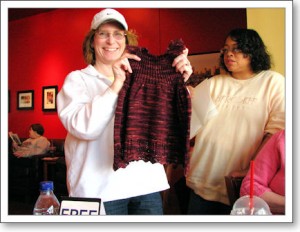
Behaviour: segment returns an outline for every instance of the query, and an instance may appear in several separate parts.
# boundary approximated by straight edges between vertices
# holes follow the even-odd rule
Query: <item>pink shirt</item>
[[[285,130],[281,130],[272,136],[262,149],[258,154],[255,160],[254,173],[254,195],[261,197],[260,196],[267,191],[271,191],[283,196],[285,196]],[[240,191],[240,196],[249,195],[250,189],[250,170],[243,180],[242,185]]]

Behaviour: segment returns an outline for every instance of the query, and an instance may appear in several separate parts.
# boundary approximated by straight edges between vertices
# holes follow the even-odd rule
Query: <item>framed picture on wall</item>
[[[209,53],[205,53],[192,55],[187,56],[193,68],[194,74],[200,75],[202,77],[208,78],[215,75],[220,74],[221,69],[220,71],[219,61],[220,53],[218,52],[213,52]]]
[[[20,110],[29,110],[34,109],[34,91],[32,90],[28,90],[26,91],[18,91],[17,94],[17,109]]]
[[[46,86],[42,88],[42,110],[45,111],[56,111],[56,98],[58,90],[58,86]]]

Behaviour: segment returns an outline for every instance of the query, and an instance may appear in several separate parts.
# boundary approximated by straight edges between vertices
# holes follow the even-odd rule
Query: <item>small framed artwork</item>
[[[34,109],[34,91],[32,90],[28,90],[26,91],[18,91],[17,94],[17,109],[20,110],[29,110]]]
[[[201,54],[189,55],[188,58],[193,68],[194,74],[197,74],[202,76],[208,78],[215,75],[220,74],[220,68],[219,64],[220,54],[219,52],[214,52],[210,53],[205,53]]]
[[[42,88],[42,110],[45,111],[56,111],[56,98],[58,90],[58,86],[46,86]]]
[[[187,85],[189,85],[193,87],[195,87],[204,80],[211,77],[215,75],[221,74],[224,71],[220,68],[219,61],[220,57],[220,53],[218,52],[213,52],[209,53],[206,53],[190,55],[188,57],[193,69],[193,74],[189,79],[187,83]]]

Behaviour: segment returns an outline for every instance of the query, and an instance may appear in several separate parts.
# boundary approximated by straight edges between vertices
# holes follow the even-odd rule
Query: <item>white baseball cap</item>
[[[128,30],[128,26],[124,17],[124,16],[117,11],[113,9],[104,9],[95,15],[92,21],[91,25],[91,29],[95,29],[104,22],[108,20],[114,20],[120,23],[125,29],[126,30]]]

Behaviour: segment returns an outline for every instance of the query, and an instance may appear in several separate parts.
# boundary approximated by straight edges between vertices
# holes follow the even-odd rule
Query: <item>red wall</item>
[[[45,126],[45,136],[49,138],[62,138],[66,137],[66,131],[60,122],[56,112],[42,112],[42,87],[56,85],[60,89],[67,74],[72,70],[84,68],[86,65],[83,60],[81,50],[83,38],[88,31],[93,16],[102,9],[80,9],[60,9],[10,22],[8,34],[9,52],[8,82],[10,94],[9,130],[16,132],[22,137],[27,137],[29,124],[40,122]],[[219,50],[227,33],[233,28],[240,27],[246,28],[246,9],[146,9],[123,9],[118,9],[124,15],[130,28],[135,29],[139,37],[139,45],[147,48],[153,54],[164,53],[171,39],[182,38],[192,54],[210,52]],[[17,110],[17,91],[34,90],[34,110]]]

